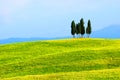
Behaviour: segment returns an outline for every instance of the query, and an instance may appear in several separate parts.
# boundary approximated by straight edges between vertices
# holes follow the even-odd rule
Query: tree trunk
[[[88,34],[88,38],[90,38],[90,34]]]
[[[83,38],[83,35],[81,35],[81,38]]]
[[[89,34],[87,36],[89,39]]]
[[[73,38],[75,38],[75,35],[73,35]]]

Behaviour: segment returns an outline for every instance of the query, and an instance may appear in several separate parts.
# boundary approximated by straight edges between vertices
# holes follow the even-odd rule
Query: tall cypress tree
[[[92,21],[88,20],[87,28],[86,29],[86,34],[88,35],[88,39],[92,31],[91,30],[91,22]]]
[[[80,37],[81,31],[81,27],[79,22],[76,27],[77,27],[76,30],[77,28],[78,37]]]
[[[80,23],[81,34],[82,38],[85,33],[84,21],[84,20],[85,19],[81,18]]]
[[[73,38],[75,38],[76,26],[74,20],[71,22],[71,33],[73,36]]]
[[[76,33],[78,37],[79,31],[79,24],[76,24]]]

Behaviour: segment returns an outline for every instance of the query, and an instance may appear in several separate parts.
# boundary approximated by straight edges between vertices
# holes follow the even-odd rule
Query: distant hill
[[[95,37],[96,39],[96,37],[101,38],[120,38],[120,25],[112,25],[114,26],[109,26],[103,29],[96,31],[94,31],[91,35],[91,37]]]
[[[120,25],[112,25],[114,26],[109,26],[100,30],[92,32],[91,36],[89,37],[96,38],[120,38]],[[47,40],[58,39],[71,38],[70,35],[69,37],[68,36],[66,37],[51,38],[38,38],[40,37],[36,38],[12,38],[1,40],[0,39],[0,44],[4,44],[18,42],[25,42],[30,41],[43,40]]]
[[[62,37],[50,38],[41,38],[37,37],[39,38],[11,38],[0,40],[0,44],[5,44],[18,42],[26,42],[31,41],[44,40],[51,40],[55,39],[55,40],[59,39],[70,38],[68,37]]]
[[[10,38],[6,39],[0,40],[0,44],[4,44],[17,42],[25,42],[30,41],[43,40],[47,40],[51,38]]]

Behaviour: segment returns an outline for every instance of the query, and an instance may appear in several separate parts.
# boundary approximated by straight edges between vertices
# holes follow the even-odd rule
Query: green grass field
[[[113,39],[66,39],[64,40],[54,40],[42,41],[30,42],[26,42],[10,44],[0,45],[0,80],[81,80],[120,80],[120,40],[118,39],[115,40]]]

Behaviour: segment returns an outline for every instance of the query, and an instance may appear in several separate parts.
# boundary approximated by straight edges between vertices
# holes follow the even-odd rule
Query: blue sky
[[[90,20],[91,18],[92,27],[94,31],[98,30],[111,25],[119,25],[120,23],[120,0],[0,0],[0,39],[13,38],[21,38],[40,37],[55,37],[70,36],[70,25],[72,20],[74,20],[78,23],[81,18],[84,18],[85,23],[85,27],[89,18]]]

